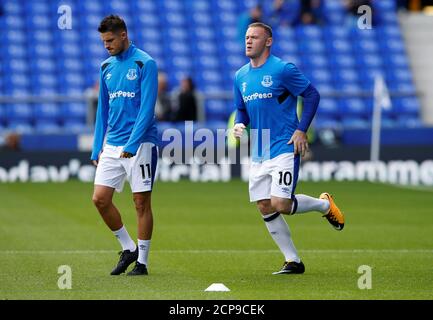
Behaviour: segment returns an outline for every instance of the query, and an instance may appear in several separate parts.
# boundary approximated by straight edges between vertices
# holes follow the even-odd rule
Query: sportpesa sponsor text
[[[134,98],[135,96],[135,92],[128,92],[120,90],[113,92],[109,92],[109,98],[112,99],[120,97],[130,98]]]
[[[245,103],[249,101],[255,100],[258,99],[268,99],[273,97],[273,94],[271,93],[257,93],[257,92],[247,96],[243,96],[243,99]]]

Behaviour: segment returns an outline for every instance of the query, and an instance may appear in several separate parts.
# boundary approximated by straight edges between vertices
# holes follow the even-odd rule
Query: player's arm
[[[311,84],[300,94],[304,99],[304,104],[300,122],[297,129],[292,136],[289,142],[289,144],[293,142],[294,144],[294,150],[295,154],[300,153],[303,157],[309,148],[308,143],[307,132],[310,125],[316,113],[317,108],[320,100],[320,95],[316,88]]]
[[[294,153],[304,156],[309,147],[306,133],[314,117],[320,100],[320,96],[318,92],[306,77],[297,69],[295,65],[287,63],[284,70],[283,80],[285,87],[295,96],[304,96],[304,106],[300,122],[297,129],[296,129],[288,143],[289,144],[293,143],[294,147]]]
[[[99,88],[98,103],[96,117],[94,133],[93,149],[92,150],[91,159],[94,164],[97,165],[99,158],[99,156],[103,146],[104,138],[107,128],[109,101],[108,90],[105,84],[103,77],[103,71],[101,67],[100,73],[99,84]]]
[[[143,136],[151,124],[154,117],[154,110],[157,97],[157,89],[158,84],[157,77],[157,67],[154,60],[148,60],[143,67],[140,86],[141,92],[141,96],[140,109],[131,134],[130,137],[123,150],[122,157],[131,157],[135,155],[141,142]]]
[[[234,101],[236,108],[236,114],[234,122],[233,133],[233,134],[235,138],[239,138],[243,135],[243,131],[249,123],[250,119],[246,110],[244,102],[241,94],[235,80],[234,89]]]

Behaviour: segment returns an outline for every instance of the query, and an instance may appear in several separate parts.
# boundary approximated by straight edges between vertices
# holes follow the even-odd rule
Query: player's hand
[[[102,150],[101,150],[98,155],[98,159],[96,160],[92,160],[93,165],[97,167],[98,165],[100,156],[102,152]]]
[[[133,154],[128,152],[122,152],[120,156],[120,158],[129,158],[133,157]]]
[[[242,135],[245,128],[246,128],[244,124],[240,123],[238,123],[234,125],[233,130],[233,134],[236,139],[242,138],[241,137]]]
[[[295,130],[295,131],[292,136],[288,143],[289,144],[294,144],[294,154],[300,154],[303,158],[305,154],[308,151],[309,147],[306,133],[300,130]]]

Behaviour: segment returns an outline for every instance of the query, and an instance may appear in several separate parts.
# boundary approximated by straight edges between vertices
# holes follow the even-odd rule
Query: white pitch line
[[[433,188],[428,186],[420,186],[402,185],[385,183],[382,185],[384,185],[400,189],[402,189],[414,191],[419,191],[433,193]]]
[[[360,253],[433,253],[433,249],[304,249],[306,250],[298,250],[303,253],[349,253],[353,254]],[[231,250],[214,250],[205,249],[201,250],[153,250],[154,253],[169,253],[176,254],[174,253],[189,254],[236,254],[265,253],[276,253],[280,251],[276,250],[239,250],[235,249]],[[0,254],[57,254],[112,254],[117,252],[113,250],[37,250],[33,251],[29,250],[0,250]]]

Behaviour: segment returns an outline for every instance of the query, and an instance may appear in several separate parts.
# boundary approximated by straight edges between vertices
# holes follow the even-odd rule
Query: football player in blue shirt
[[[284,255],[285,262],[281,270],[273,274],[284,274],[303,273],[305,268],[292,241],[291,234],[287,224],[281,213],[289,215],[311,211],[321,212],[336,230],[342,230],[344,226],[344,217],[329,193],[322,193],[317,199],[300,193],[295,195],[300,159],[309,149],[306,133],[318,106],[320,95],[307,78],[291,63],[286,62],[270,53],[273,40],[271,27],[262,23],[252,23],[247,30],[245,39],[246,55],[251,61],[238,70],[235,77],[234,88],[235,105],[237,110],[234,128],[235,137],[240,138],[247,125],[250,125],[250,135],[252,139],[252,160],[250,168],[249,187],[250,201],[255,202],[272,237]],[[297,116],[297,96],[304,97],[304,106],[300,122]]]
[[[118,275],[126,271],[131,263],[136,262],[135,267],[127,275],[148,275],[147,263],[153,227],[153,218],[151,206],[151,196],[158,156],[158,143],[154,112],[157,95],[157,67],[155,61],[145,52],[137,48],[129,41],[125,22],[118,16],[111,15],[104,18],[98,28],[104,45],[110,56],[101,64],[99,81],[100,85],[92,154],[91,159],[97,167],[94,185],[93,201],[107,226],[112,230],[123,248],[117,266],[112,270],[111,275]],[[126,178],[130,182],[138,220],[138,246],[130,237],[123,223],[119,212],[112,202],[114,191],[121,192]]]

